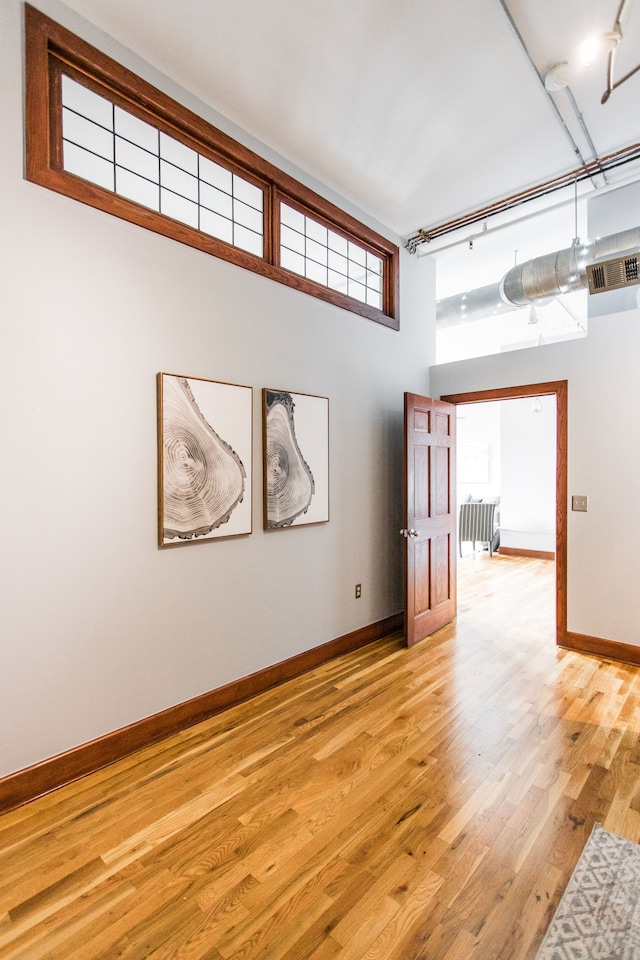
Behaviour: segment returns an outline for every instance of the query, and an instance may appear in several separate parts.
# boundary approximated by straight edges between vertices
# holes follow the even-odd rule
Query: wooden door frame
[[[556,398],[556,548],[555,552],[556,574],[556,645],[565,647],[567,639],[567,560],[568,460],[568,380],[557,381],[491,389],[442,396],[441,399],[455,405],[527,398],[554,394]]]

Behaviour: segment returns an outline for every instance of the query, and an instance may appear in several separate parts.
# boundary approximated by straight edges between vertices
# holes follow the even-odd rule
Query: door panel
[[[443,536],[434,538],[433,543],[434,560],[436,569],[434,578],[436,593],[434,597],[434,606],[437,607],[447,602],[450,598],[451,594],[449,562],[450,541],[452,539],[448,536]]]
[[[449,477],[451,470],[451,451],[449,447],[436,447],[432,449],[432,458],[434,459],[435,485],[432,489],[432,494],[434,503],[433,512],[434,516],[447,516],[450,511]]]
[[[419,641],[456,617],[455,483],[455,405],[411,394],[405,394],[405,528],[402,532],[405,537],[405,633],[408,646]]]
[[[430,609],[430,549],[428,541],[416,542],[414,546],[415,553],[414,558],[414,614],[422,614],[426,612]]]
[[[428,519],[429,515],[429,488],[427,484],[414,484],[413,515],[414,519]],[[423,446],[414,449],[414,476],[428,476],[430,469],[430,457],[431,451],[429,447]]]

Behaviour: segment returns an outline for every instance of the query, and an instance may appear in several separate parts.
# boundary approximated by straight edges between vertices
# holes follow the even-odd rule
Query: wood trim
[[[566,388],[568,381],[556,381],[490,389],[447,395],[443,395],[440,399],[455,404],[485,402],[507,399],[515,399],[556,394]]]
[[[555,383],[556,403],[556,432],[557,438],[556,461],[556,643],[561,644],[567,633],[568,604],[567,599],[567,557],[568,553],[567,536],[568,501],[568,381],[561,381]]]
[[[636,645],[585,635],[571,631],[567,631],[561,646],[576,652],[591,655],[595,655],[604,659],[640,666],[640,645]]]
[[[402,628],[404,617],[402,612],[363,627],[243,678],[179,704],[10,775],[0,780],[0,814],[100,769],[145,747],[313,669],[337,657],[366,645]]]
[[[176,241],[190,246],[398,331],[399,327],[399,250],[397,245],[238,142],[30,5],[25,3],[26,94],[25,99],[26,179]],[[225,243],[73,175],[62,169],[59,124],[54,123],[59,109],[51,74],[64,65],[65,71],[82,77],[84,82],[112,100],[215,161],[223,163],[265,188],[264,259]],[[275,243],[277,214],[276,192],[302,206],[307,213],[321,217],[340,233],[383,258],[385,281],[382,311],[281,268]]]
[[[544,551],[513,547],[507,547],[500,545],[498,552],[504,556],[516,556],[549,560],[555,560],[555,553],[551,551]]]
[[[556,643],[562,647],[567,636],[567,547],[568,475],[568,380],[548,382],[475,391],[442,396],[441,399],[454,404],[485,402],[497,400],[514,399],[548,395],[556,395],[556,548],[555,552],[556,570]]]

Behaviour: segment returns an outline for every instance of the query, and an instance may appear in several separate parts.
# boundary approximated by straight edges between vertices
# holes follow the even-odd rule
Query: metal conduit
[[[544,80],[533,60],[526,44],[506,4],[505,0],[498,0],[498,4],[502,9],[517,40],[524,53],[529,64],[538,78],[548,102],[555,116],[570,142],[574,153],[579,160],[582,166],[585,166],[586,162],[579,148],[557,106],[554,100],[546,88]],[[594,148],[594,157],[597,161],[597,154]]]

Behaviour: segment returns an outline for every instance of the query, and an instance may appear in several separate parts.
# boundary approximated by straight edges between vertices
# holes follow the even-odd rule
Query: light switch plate
[[[580,512],[588,512],[588,497],[580,495],[572,495],[572,510]]]

